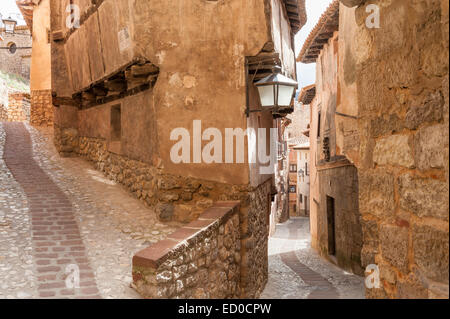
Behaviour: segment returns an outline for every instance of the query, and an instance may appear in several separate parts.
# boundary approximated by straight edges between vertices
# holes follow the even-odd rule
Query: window
[[[290,167],[290,172],[295,172],[293,173],[297,172],[297,165],[295,164],[291,164]]]
[[[8,50],[10,54],[15,54],[17,50],[17,47],[15,43],[12,42],[8,44]]]
[[[327,203],[327,212],[328,244],[328,254],[333,256],[336,255],[336,240],[335,219],[335,199],[331,197],[327,196],[326,195]]]
[[[295,185],[291,185],[290,187],[289,185],[289,193],[296,193],[296,186]]]
[[[299,201],[301,203],[303,203],[303,196],[304,195],[300,194]]]
[[[317,137],[320,138],[321,134],[321,112],[319,112],[318,115],[318,124],[317,133]]]
[[[121,139],[122,132],[121,127],[121,105],[119,104],[117,105],[113,105],[111,108],[111,124],[110,122],[111,128],[111,141],[120,141]]]
[[[308,176],[309,176],[308,168],[308,164],[306,161],[305,166],[305,175]]]

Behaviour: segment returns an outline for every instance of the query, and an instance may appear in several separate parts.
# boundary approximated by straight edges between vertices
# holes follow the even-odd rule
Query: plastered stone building
[[[362,231],[358,203],[358,180],[356,167],[344,156],[336,141],[339,137],[335,117],[348,115],[337,112],[339,102],[339,83],[340,79],[338,75],[339,62],[339,1],[334,1],[323,14],[318,23],[305,42],[299,57],[301,62],[306,63],[316,62],[316,76],[315,95],[310,105],[311,112],[310,139],[311,148],[310,161],[311,169],[310,173],[311,201],[310,200],[312,244],[323,256],[345,269],[363,276],[364,271],[361,266]]]
[[[287,144],[289,153],[288,157],[289,199],[289,217],[309,216],[309,202],[307,202],[309,197],[309,171],[308,167],[309,155],[309,139],[305,134],[310,124],[310,110],[309,105],[300,104],[296,100],[294,112],[286,117],[291,121],[286,130],[287,140]]]
[[[291,112],[291,108],[276,112],[256,112],[260,107],[258,94],[253,83],[271,73],[274,66],[281,66],[283,74],[295,80],[296,74],[293,36],[306,21],[304,1],[290,0],[215,1],[197,0],[188,1],[68,0],[50,2],[52,83],[56,148],[65,156],[81,156],[91,161],[110,178],[122,184],[137,197],[154,208],[160,219],[191,223],[166,241],[158,243],[137,254],[133,261],[133,276],[136,289],[146,297],[193,297],[197,298],[240,297],[257,297],[267,282],[267,247],[274,180],[273,174],[260,174],[260,163],[195,163],[195,151],[206,145],[206,140],[197,145],[192,139],[190,163],[174,163],[170,156],[175,141],[171,137],[172,129],[183,128],[192,138],[196,121],[201,121],[202,130],[212,127],[224,133],[227,128],[275,128],[280,126],[273,118],[281,118]],[[68,28],[66,8],[70,3],[80,7],[80,28]],[[244,137],[245,158],[258,151],[254,136]]]
[[[318,78],[316,99],[312,102],[311,155],[323,153],[323,140],[318,140],[318,136],[323,136],[324,125],[333,133],[330,139],[330,158],[335,153],[344,156],[351,171],[340,179],[337,175],[327,182],[329,186],[347,180],[348,176],[355,176],[354,183],[347,183],[356,198],[354,211],[359,215],[362,232],[359,242],[353,242],[361,245],[361,266],[376,265],[380,271],[381,285],[378,289],[367,289],[367,298],[448,298],[449,209],[448,140],[448,1],[379,1],[335,1],[326,14],[339,10],[339,25],[325,41],[315,48],[308,43],[298,59],[305,61],[319,57],[319,68],[325,65],[330,72]],[[320,218],[327,218],[322,207],[328,204],[322,200],[331,190],[320,179],[315,183],[313,169],[320,170],[317,166],[311,170],[311,205],[317,204],[315,218],[311,212],[313,243],[327,257],[327,252],[330,227],[321,227]],[[319,86],[322,78],[334,84],[332,104],[323,104],[324,90]],[[368,3],[376,6],[380,24],[377,28],[367,10]],[[324,118],[324,106],[327,110]]]
[[[4,27],[0,28],[0,70],[6,73],[19,75],[29,81],[30,75],[31,53],[31,47],[32,43],[31,34],[27,26],[16,26],[13,32],[6,32]]]
[[[50,0],[15,0],[27,24],[29,31],[32,35],[31,66],[31,70],[29,70],[30,84],[31,107],[30,112],[30,124],[36,126],[53,126],[53,109],[51,93],[51,79],[50,22]]]

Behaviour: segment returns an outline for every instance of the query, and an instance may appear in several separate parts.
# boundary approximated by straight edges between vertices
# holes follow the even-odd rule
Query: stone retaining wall
[[[37,126],[53,126],[53,110],[51,90],[31,90],[31,113],[30,124]]]
[[[29,121],[30,117],[30,95],[26,93],[10,93],[8,96],[8,106],[0,105],[0,121],[17,122],[25,122]]]
[[[240,256],[239,210],[240,206],[239,202],[217,202],[214,206],[208,209],[200,215],[199,219],[178,230],[167,238],[137,253],[133,259],[133,280],[135,289],[146,298],[215,298],[219,299],[228,298],[236,298],[240,296]]]
[[[131,159],[108,151],[107,141],[102,139],[87,137],[79,137],[76,129],[70,128],[65,129],[55,125],[55,144],[61,154],[66,156],[79,155],[93,162],[96,168],[103,172],[108,178],[122,185],[135,196],[146,203],[149,207],[154,207],[158,218],[163,221],[175,221],[187,223],[197,220],[204,211],[218,201],[240,201],[239,223],[234,225],[240,236],[241,244],[240,281],[240,298],[257,298],[263,290],[268,280],[268,252],[269,218],[271,198],[271,178],[258,186],[225,184],[183,176],[166,174],[160,164],[156,162],[151,164]]]

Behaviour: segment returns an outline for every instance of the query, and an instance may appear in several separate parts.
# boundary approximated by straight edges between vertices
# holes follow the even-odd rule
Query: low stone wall
[[[51,90],[32,90],[31,93],[31,109],[30,124],[36,126],[53,126],[53,117],[54,119],[53,108]]]
[[[239,202],[219,202],[201,214],[199,219],[178,230],[167,238],[137,253],[133,259],[133,280],[135,289],[146,298],[194,298],[198,299],[211,298],[217,299],[236,298],[240,296],[240,256],[239,210],[240,206]]]
[[[64,129],[58,135],[63,145],[58,148],[68,155],[71,151],[93,162],[95,166],[109,178],[123,185],[136,197],[152,207],[156,207],[158,218],[164,221],[175,221],[187,223],[197,219],[202,212],[216,201],[238,200],[248,202],[250,187],[246,185],[232,185],[168,174],[156,163],[152,165],[109,152],[105,140],[85,137],[77,138],[75,129]]]
[[[30,118],[30,95],[26,93],[10,93],[8,96],[8,106],[0,105],[0,121],[19,122],[28,122]]]

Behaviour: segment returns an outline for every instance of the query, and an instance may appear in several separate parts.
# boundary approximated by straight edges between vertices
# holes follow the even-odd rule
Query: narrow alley
[[[207,300],[202,306],[164,308],[177,314],[212,314],[211,300],[255,300],[260,311],[285,300],[340,299],[449,299],[449,2],[444,0],[152,0],[0,0],[0,299],[92,299],[191,300]],[[234,312],[248,313],[246,306]]]
[[[275,235],[269,239],[269,279],[266,288],[260,298],[273,299],[365,299],[364,278],[346,272],[320,257],[311,247],[309,224],[309,218],[303,217],[295,217],[283,224],[278,224]]]
[[[0,123],[0,213],[0,298],[56,298],[67,297],[90,298],[140,298],[131,287],[131,258],[137,251],[164,238],[179,227],[175,224],[163,224],[157,221],[152,210],[133,198],[120,186],[108,180],[92,168],[92,164],[77,158],[62,158],[58,156],[51,141],[52,135],[51,130],[43,129],[38,130],[21,123]],[[269,281],[261,297],[269,299],[344,298],[364,298],[363,278],[345,272],[321,258],[310,248],[309,219],[298,217],[277,226],[277,231],[269,241]],[[80,265],[81,275],[80,289],[68,290],[65,286],[65,266],[71,263],[72,257]],[[21,152],[10,152],[20,148]],[[35,199],[42,199],[38,204]]]

